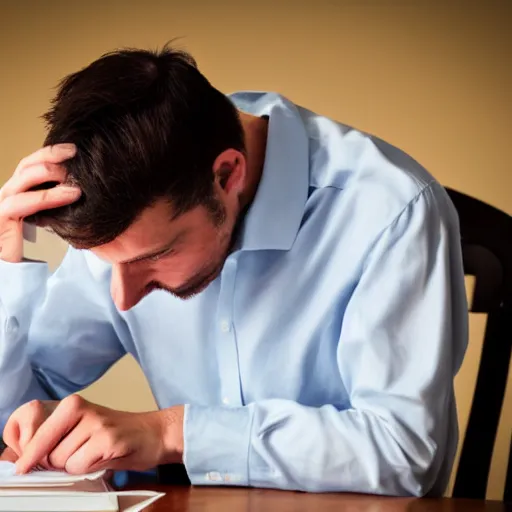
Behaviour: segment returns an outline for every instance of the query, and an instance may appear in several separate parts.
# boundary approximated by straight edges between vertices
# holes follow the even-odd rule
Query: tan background
[[[180,44],[191,51],[210,80],[224,92],[242,89],[274,90],[311,109],[376,134],[401,147],[418,159],[444,184],[476,196],[512,214],[512,167],[510,160],[512,109],[512,60],[510,27],[512,23],[510,2],[404,1],[281,1],[277,0],[199,1],[52,1],[0,0],[0,181],[5,181],[21,157],[39,147],[45,133],[38,117],[45,110],[58,79],[118,46],[158,47],[170,39],[181,36]],[[155,406],[140,370],[128,359],[115,367],[103,380],[84,393],[94,401],[129,410],[142,410]],[[471,317],[471,342],[463,370],[456,379],[462,430],[465,426],[474,385],[485,318]],[[512,428],[512,383],[509,384],[488,491],[489,498],[499,498],[503,491],[508,445]],[[65,248],[63,243],[42,234],[36,247],[29,247],[30,253],[57,265]]]

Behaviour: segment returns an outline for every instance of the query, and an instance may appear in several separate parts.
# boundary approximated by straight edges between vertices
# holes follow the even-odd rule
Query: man
[[[442,187],[412,158],[380,140],[306,110],[275,93],[238,93],[227,98],[209,84],[187,54],[168,48],[158,53],[127,49],[109,54],[64,80],[46,118],[49,132],[43,148],[23,160],[0,192],[0,290],[2,325],[0,345],[0,424],[5,425],[3,438],[21,474],[39,463],[78,474],[104,468],[144,470],[164,464],[183,463],[192,484],[243,485],[314,491],[345,491],[417,496],[444,492],[458,442],[453,379],[461,363],[467,342],[467,313],[457,216]],[[97,379],[127,352],[133,355],[143,368],[161,410],[140,414],[120,412],[89,403],[73,394]],[[71,245],[61,267],[50,277],[45,263],[22,260],[22,220],[49,228]]]

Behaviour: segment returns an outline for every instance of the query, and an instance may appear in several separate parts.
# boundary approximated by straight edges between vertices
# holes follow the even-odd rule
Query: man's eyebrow
[[[166,245],[159,248],[150,252],[143,254],[129,260],[121,262],[123,264],[128,264],[142,261],[148,259],[156,257],[166,252],[174,246],[183,236],[183,232],[181,232],[173,238],[170,242],[166,243]]]

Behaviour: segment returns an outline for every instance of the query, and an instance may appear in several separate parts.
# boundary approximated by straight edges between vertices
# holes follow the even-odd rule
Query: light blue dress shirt
[[[313,491],[346,491],[399,495],[442,494],[448,480],[458,439],[453,379],[463,359],[467,341],[467,309],[457,215],[443,188],[413,159],[383,141],[313,113],[276,94],[247,92],[230,96],[240,109],[270,119],[263,177],[233,253],[227,258],[222,273],[204,292],[186,302],[156,290],[128,312],[117,311],[109,295],[110,267],[89,252],[70,249],[59,269],[51,277],[45,263],[0,264],[0,426],[4,425],[12,409],[31,399],[60,398],[90,385],[127,352],[133,355],[143,369],[160,408],[185,403],[184,460],[192,484],[260,486]]]

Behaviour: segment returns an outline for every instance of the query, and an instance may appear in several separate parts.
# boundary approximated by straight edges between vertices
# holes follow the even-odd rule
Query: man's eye
[[[167,256],[172,253],[172,249],[168,249],[168,250],[156,255],[149,258],[149,261],[154,262],[155,262],[162,258],[163,257]]]

